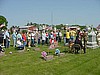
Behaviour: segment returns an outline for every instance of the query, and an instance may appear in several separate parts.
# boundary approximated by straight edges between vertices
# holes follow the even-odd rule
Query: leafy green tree
[[[0,30],[4,29],[3,30],[7,29],[7,26],[8,22],[5,17],[0,15],[0,25],[4,24],[5,22],[5,27],[4,25],[1,29],[0,27]]]
[[[22,33],[26,33],[28,31],[26,30],[22,30]]]
[[[56,25],[57,30],[58,29],[60,29],[65,26],[62,24],[59,25]]]

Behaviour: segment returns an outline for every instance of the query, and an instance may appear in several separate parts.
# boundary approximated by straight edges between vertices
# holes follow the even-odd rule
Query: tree
[[[57,30],[58,29],[60,29],[65,26],[62,24],[59,25],[56,25]]]
[[[0,15],[0,25],[4,24],[5,22],[5,27],[4,25],[1,29],[0,27],[0,30],[5,29],[3,30],[7,29],[7,26],[8,22],[5,17]]]
[[[27,30],[22,30],[22,33],[27,33]]]

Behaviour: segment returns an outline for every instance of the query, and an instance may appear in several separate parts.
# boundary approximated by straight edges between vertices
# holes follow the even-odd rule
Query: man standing
[[[7,29],[5,33],[6,39],[6,48],[10,47],[9,46],[9,43],[10,35]]]
[[[43,30],[42,35],[42,45],[46,44],[45,43],[46,38],[46,34]]]
[[[13,43],[13,47],[16,47],[16,43],[17,35],[16,37],[16,32],[15,29],[12,35]]]
[[[85,29],[84,31],[83,29],[83,35],[84,47],[83,46],[84,53],[86,53],[86,49],[87,41],[87,36],[88,36]]]

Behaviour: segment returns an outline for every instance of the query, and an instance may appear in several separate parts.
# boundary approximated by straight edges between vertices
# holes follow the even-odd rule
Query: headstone
[[[5,52],[0,52],[0,57],[5,55]]]
[[[64,56],[66,54],[64,53],[60,53],[60,56]]]
[[[35,48],[32,50],[39,51],[40,51],[40,48]]]
[[[96,35],[94,31],[93,32],[93,27],[92,25],[92,30],[91,31],[88,35],[87,48],[93,48],[93,49],[98,47],[96,39]]]
[[[53,59],[53,55],[49,55],[45,57],[44,56],[44,60],[49,61],[47,60],[52,60]]]
[[[49,47],[49,49],[55,49],[55,45],[53,44],[52,43]]]
[[[18,50],[19,53],[26,51],[24,50]]]
[[[100,48],[100,31],[98,31],[97,38],[98,44]]]

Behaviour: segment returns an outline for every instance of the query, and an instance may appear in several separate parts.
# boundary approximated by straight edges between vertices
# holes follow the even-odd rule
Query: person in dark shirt
[[[86,52],[86,51],[87,45],[86,47],[87,43],[88,37],[87,39],[88,34],[87,34],[86,30],[84,30],[83,35],[84,46],[83,49],[85,54]]]
[[[78,51],[74,53],[78,53],[79,50],[83,48],[82,41],[80,37],[76,36],[76,39],[74,43],[75,45],[74,44],[75,48],[75,50]],[[76,47],[76,45],[77,45],[77,46]]]

